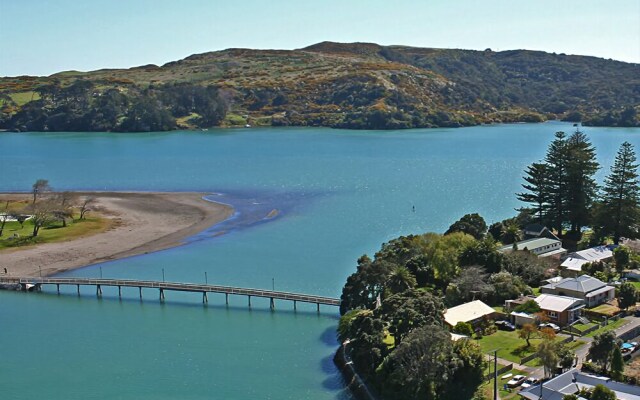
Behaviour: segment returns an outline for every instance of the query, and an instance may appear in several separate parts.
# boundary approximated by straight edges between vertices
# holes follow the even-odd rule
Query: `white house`
[[[503,253],[507,253],[513,251],[514,249],[519,251],[526,250],[540,257],[548,257],[553,256],[560,257],[567,253],[566,249],[562,248],[562,242],[559,240],[547,238],[534,238],[518,242],[514,244],[504,246],[498,249],[498,252]]]
[[[572,275],[576,275],[581,271],[584,264],[592,262],[607,261],[613,257],[613,250],[607,246],[598,246],[595,247],[576,252],[570,253],[566,259],[562,263],[560,267]]]
[[[473,325],[479,322],[483,319],[490,319],[495,314],[495,310],[478,299],[458,306],[447,309],[444,314],[445,321],[450,327],[454,327],[459,322],[465,322]]]

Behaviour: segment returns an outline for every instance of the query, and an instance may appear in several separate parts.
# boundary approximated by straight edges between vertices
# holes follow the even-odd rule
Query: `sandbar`
[[[73,192],[79,196],[93,196],[96,200],[94,207],[101,216],[112,220],[111,226],[107,231],[67,241],[39,244],[32,246],[11,248],[0,251],[0,276],[48,276],[62,272],[103,262],[156,251],[178,246],[184,243],[185,239],[200,232],[230,217],[233,213],[233,208],[227,205],[207,201],[202,198],[208,193],[182,192]],[[0,198],[29,199],[29,194],[0,194]],[[8,274],[4,275],[4,268],[7,268]]]

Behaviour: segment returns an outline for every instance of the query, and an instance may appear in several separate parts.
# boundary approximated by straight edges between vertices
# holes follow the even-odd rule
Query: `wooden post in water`
[[[294,310],[295,312],[297,309],[297,304],[296,300],[293,300]]]
[[[77,295],[80,296],[80,286],[78,283],[77,288]]]
[[[251,297],[249,294],[248,299],[248,306],[251,307]]]
[[[60,285],[58,284],[56,284],[57,288],[57,294],[60,295]]]
[[[208,303],[207,292],[203,292],[203,304],[204,304]]]
[[[121,286],[118,286],[119,297],[121,300]]]
[[[101,297],[102,296],[102,292],[101,287],[102,286],[98,285],[96,287],[96,293],[97,297]]]
[[[317,313],[320,313],[320,303],[317,303]]]
[[[274,300],[273,298],[270,298],[270,309],[273,310],[274,310],[275,307]]]
[[[139,297],[141,301],[143,297],[142,296],[142,288],[140,285],[139,290]]]
[[[160,290],[160,301],[163,302],[164,302],[165,298],[164,292],[163,288],[158,289]]]
[[[225,297],[226,305],[230,304],[229,303],[228,297],[228,293],[225,293]]]

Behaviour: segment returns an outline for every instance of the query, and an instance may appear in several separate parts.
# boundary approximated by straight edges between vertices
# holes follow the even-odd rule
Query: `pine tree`
[[[623,374],[625,365],[623,359],[620,348],[617,345],[613,350],[611,362],[611,376],[614,380],[618,381],[622,381],[624,376]]]
[[[576,130],[567,141],[567,168],[566,185],[564,188],[566,191],[566,199],[567,221],[570,225],[570,231],[579,236],[582,227],[590,224],[591,212],[591,208],[597,195],[597,185],[595,181],[594,176],[599,168],[596,158],[595,149],[583,132]]]
[[[533,206],[531,210],[533,214],[537,215],[537,222],[543,223],[549,208],[549,202],[550,198],[548,176],[549,171],[547,165],[543,163],[534,163],[527,167],[526,175],[523,179],[528,183],[521,186],[529,192],[515,194],[519,200],[530,204]]]
[[[568,147],[568,143],[564,132],[556,132],[554,141],[549,146],[545,159],[547,165],[548,175],[548,187],[550,198],[550,211],[548,214],[549,223],[551,227],[555,228],[559,235],[562,235],[563,228],[564,224],[567,220],[567,188],[569,156]]]
[[[618,152],[614,164],[611,168],[611,174],[606,177],[603,192],[603,199],[598,218],[604,234],[613,234],[614,241],[617,245],[621,237],[636,238],[640,236],[638,231],[640,223],[640,187],[638,181],[638,166],[633,146],[628,142],[624,142]]]

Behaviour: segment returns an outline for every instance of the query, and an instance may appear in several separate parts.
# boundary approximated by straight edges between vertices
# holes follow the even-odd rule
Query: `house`
[[[536,316],[522,312],[518,312],[514,311],[510,313],[513,323],[516,327],[520,327],[524,325],[525,324],[536,324],[537,320]]]
[[[582,299],[565,296],[561,296],[549,294],[542,294],[535,299],[535,300],[544,314],[548,317],[549,321],[560,326],[565,326],[572,323],[580,318],[581,310],[585,307],[585,303]]]
[[[531,295],[528,295],[524,296],[520,296],[519,298],[510,300],[506,300],[504,306],[504,310],[507,312],[512,311],[517,307],[524,304],[529,301],[534,300],[535,300],[536,296]]]
[[[475,326],[476,325],[483,320],[492,319],[496,311],[492,308],[479,300],[475,300],[458,306],[447,309],[444,314],[445,321],[450,328],[455,327],[456,324],[460,322],[465,322]]]
[[[537,223],[531,224],[526,226],[523,230],[524,237],[525,239],[540,238],[546,238],[558,240],[560,239],[554,234],[545,226]]]
[[[545,382],[521,390],[519,394],[523,399],[532,400],[562,400],[565,395],[572,394],[576,394],[582,389],[591,389],[599,384],[603,385],[616,393],[616,399],[625,400],[640,400],[640,387],[614,381],[607,377],[602,377],[583,373],[576,369],[572,369]]]
[[[565,278],[557,282],[542,286],[540,290],[542,294],[550,294],[560,296],[565,296],[577,298],[583,300],[588,308],[593,307],[611,300],[615,297],[615,287],[609,286],[603,282],[595,278],[588,275],[583,275],[578,277]]]
[[[552,257],[559,258],[565,255],[567,251],[562,247],[562,243],[560,240],[547,238],[534,238],[515,243],[515,244],[503,246],[497,251],[504,254],[515,250],[521,251],[526,250],[536,255],[540,258],[545,257]]]
[[[582,270],[582,266],[587,263],[605,261],[612,259],[613,255],[612,247],[608,246],[598,246],[595,247],[576,252],[570,253],[566,259],[561,264],[560,268],[566,271],[569,276],[577,276]]]

